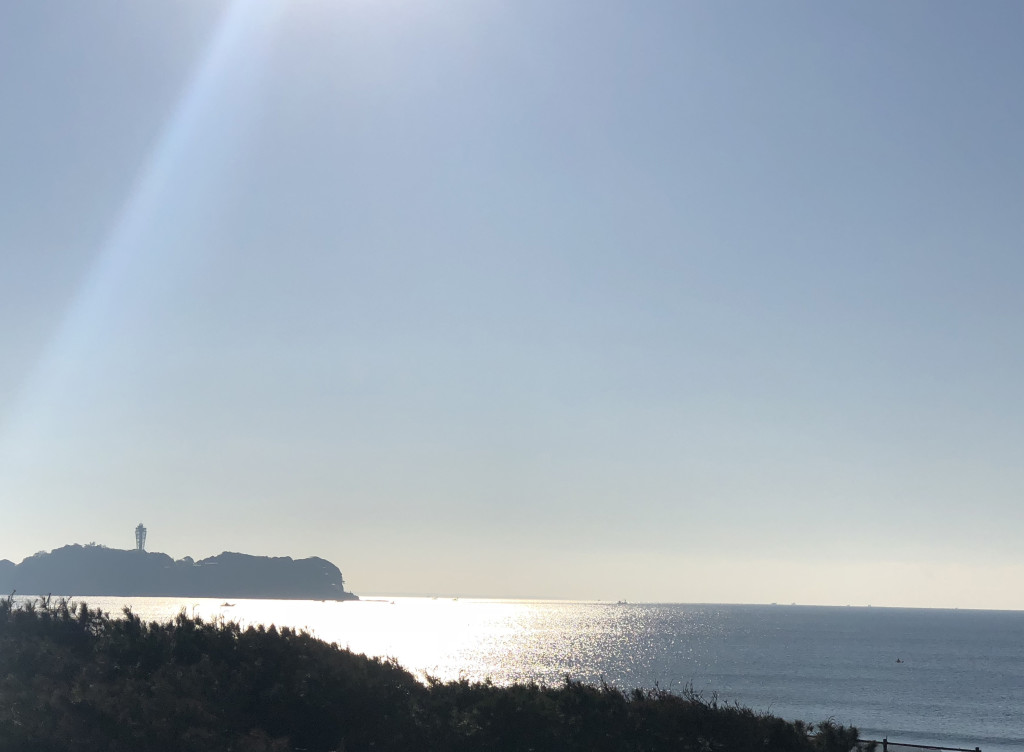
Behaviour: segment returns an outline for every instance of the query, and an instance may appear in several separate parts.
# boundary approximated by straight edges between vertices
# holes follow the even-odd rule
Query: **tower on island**
[[[141,522],[135,529],[136,550],[141,551],[145,551],[145,547],[147,530]]]

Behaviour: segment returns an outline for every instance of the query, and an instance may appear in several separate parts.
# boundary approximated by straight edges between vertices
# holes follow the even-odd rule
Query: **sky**
[[[333,560],[355,593],[1024,609],[1024,296],[1024,10],[1019,2],[608,2],[604,0],[183,0],[174,4],[48,0],[0,7],[0,558],[14,560],[74,542],[132,548],[137,523],[147,524],[149,550],[199,558],[227,551]]]

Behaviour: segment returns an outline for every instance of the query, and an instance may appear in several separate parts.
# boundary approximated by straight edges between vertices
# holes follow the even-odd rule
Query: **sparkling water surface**
[[[208,619],[225,618],[247,625],[270,624],[303,628],[320,638],[368,655],[392,657],[414,673],[452,679],[560,683],[566,675],[588,682],[604,681],[626,689],[637,687],[695,691],[787,718],[815,722],[829,718],[859,727],[863,738],[974,748],[995,752],[1024,749],[1024,612],[783,606],[642,604],[372,597],[356,602],[240,600],[83,597],[89,605],[117,614],[126,604],[145,621],[169,619],[181,611]]]

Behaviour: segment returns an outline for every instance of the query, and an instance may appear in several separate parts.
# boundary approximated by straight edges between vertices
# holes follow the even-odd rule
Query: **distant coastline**
[[[257,556],[228,551],[196,562],[190,557],[176,560],[164,553],[109,548],[94,544],[84,545],[72,544],[47,552],[39,552],[17,564],[5,559],[0,561],[0,592],[37,595],[86,596],[144,596],[327,600],[357,600],[358,596],[345,590],[342,573],[336,565],[319,557],[302,558]]]

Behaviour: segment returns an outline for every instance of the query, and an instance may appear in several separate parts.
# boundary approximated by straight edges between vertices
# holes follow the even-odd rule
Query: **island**
[[[175,560],[165,553],[147,552],[141,545],[132,550],[115,549],[95,544],[74,544],[30,556],[17,565],[6,559],[0,560],[0,592],[37,595],[84,596],[143,596],[331,600],[358,600],[357,596],[345,590],[342,573],[333,563],[318,557],[303,558],[257,556],[230,552],[195,561],[191,557]]]

